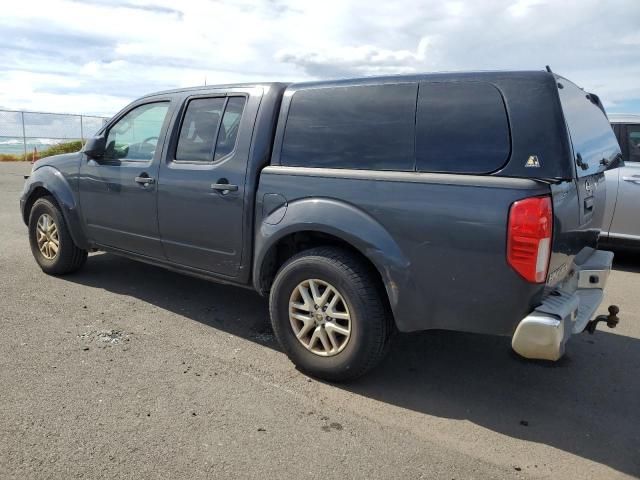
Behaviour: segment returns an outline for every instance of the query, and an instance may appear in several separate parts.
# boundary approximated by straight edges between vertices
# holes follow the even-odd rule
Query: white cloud
[[[402,0],[375,3],[368,0],[328,0],[314,3],[304,0],[241,0],[233,2],[202,0],[175,1],[165,0],[25,0],[3,4],[0,20],[0,105],[9,108],[112,114],[137,96],[156,90],[207,83],[274,80],[291,81],[359,75],[481,69],[542,69],[548,63],[553,69],[600,95],[607,105],[623,108],[630,100],[640,104],[640,1],[620,0],[604,3],[597,0],[486,0],[480,1]]]
[[[518,0],[507,8],[508,12],[515,17],[523,17],[527,15],[532,7],[544,3],[539,0]]]
[[[327,76],[346,75],[414,73],[420,71],[425,62],[429,43],[428,37],[424,37],[419,42],[415,51],[403,49],[395,50],[380,48],[370,45],[328,48],[318,51],[314,51],[299,49],[284,49],[276,53],[276,60],[285,63],[292,63],[304,68],[307,73],[316,76]]]

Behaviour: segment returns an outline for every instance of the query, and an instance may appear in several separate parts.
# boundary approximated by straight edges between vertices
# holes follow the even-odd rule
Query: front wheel
[[[271,322],[276,336],[288,356],[299,369],[310,375],[330,381],[346,381],[362,375],[375,366],[384,356],[392,329],[390,319],[382,297],[384,291],[374,277],[375,273],[357,256],[345,250],[332,247],[318,247],[299,253],[286,262],[278,272],[271,290],[270,299]]]
[[[44,272],[55,275],[60,275],[73,272],[81,268],[87,258],[87,251],[81,249],[76,246],[68,230],[62,213],[52,197],[47,196],[37,199],[32,208],[29,217],[29,238],[32,253],[36,261]]]

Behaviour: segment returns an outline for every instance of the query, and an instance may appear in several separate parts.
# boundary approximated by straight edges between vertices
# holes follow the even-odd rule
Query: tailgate
[[[621,157],[618,143],[598,97],[579,88],[571,82],[561,77],[557,77],[559,96],[570,141],[569,159],[575,167],[575,179],[551,185],[554,213],[554,236],[549,268],[548,285],[555,285],[567,276],[573,269],[574,263],[580,264],[593,253],[597,247],[598,239],[603,224],[606,196],[604,171],[615,166]]]

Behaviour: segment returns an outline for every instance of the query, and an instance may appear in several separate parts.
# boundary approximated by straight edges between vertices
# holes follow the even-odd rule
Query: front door
[[[105,156],[97,161],[84,156],[81,164],[79,185],[81,209],[89,238],[97,244],[155,258],[163,259],[164,255],[159,237],[156,204],[158,168],[167,126],[171,102],[167,99],[136,105],[105,130],[106,144]]]
[[[246,95],[226,92],[218,95],[188,97],[176,123],[180,127],[174,129],[174,135],[160,168],[158,188],[158,219],[161,237],[168,260],[177,264],[229,277],[237,276],[242,254],[244,210],[245,179],[256,107]]]
[[[609,236],[632,240],[640,240],[640,125],[621,126],[621,146],[625,159],[625,166],[617,169],[618,179],[618,194]]]

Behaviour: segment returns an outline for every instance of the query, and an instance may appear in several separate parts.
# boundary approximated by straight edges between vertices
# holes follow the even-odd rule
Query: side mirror
[[[84,147],[83,152],[89,157],[94,159],[98,159],[103,157],[106,149],[106,138],[103,136],[96,136],[88,139]]]

